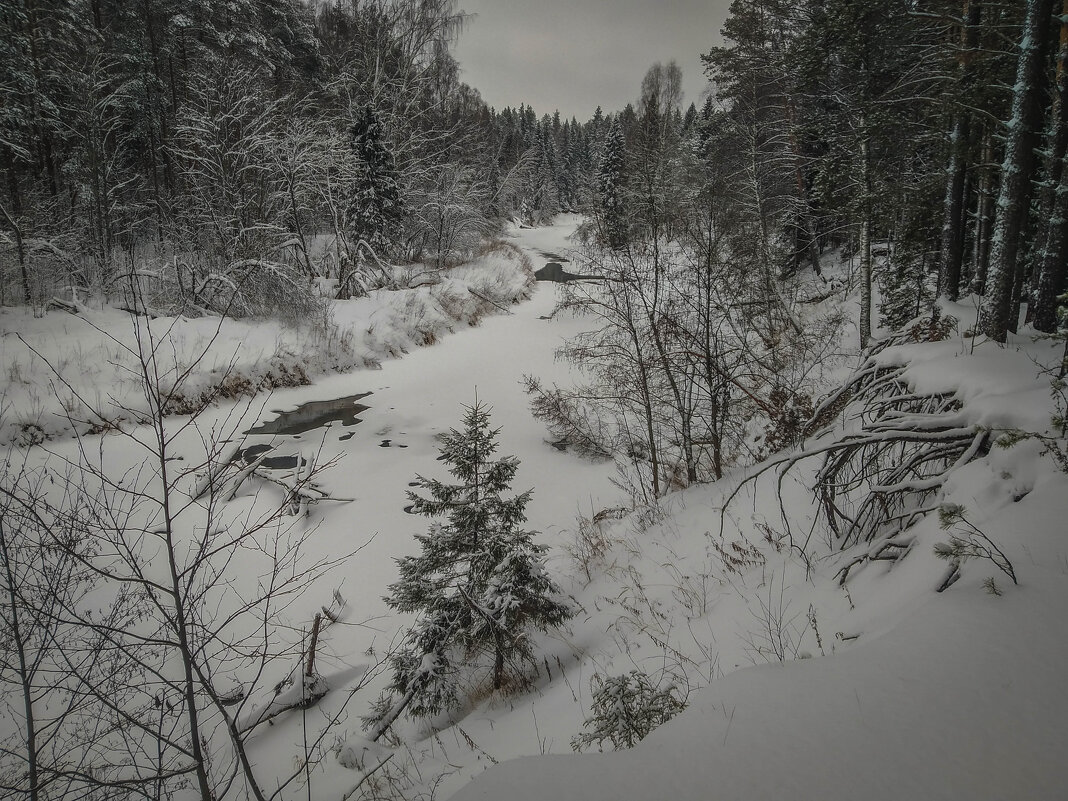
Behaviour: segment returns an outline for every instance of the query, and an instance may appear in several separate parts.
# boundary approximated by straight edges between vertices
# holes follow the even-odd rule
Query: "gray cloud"
[[[523,102],[534,106],[540,115],[558,108],[565,117],[589,118],[598,104],[608,113],[636,100],[642,76],[653,62],[675,59],[683,70],[686,102],[699,102],[706,83],[701,71],[700,55],[721,41],[719,30],[727,14],[728,0],[527,0],[460,0],[464,10],[475,15],[468,23],[455,52],[461,64],[463,80],[479,89],[487,102],[498,109]]]

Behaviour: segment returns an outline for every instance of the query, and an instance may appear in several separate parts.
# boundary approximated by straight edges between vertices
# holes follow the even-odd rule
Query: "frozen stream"
[[[615,472],[610,464],[594,464],[550,447],[545,427],[531,417],[521,378],[530,373],[552,384],[571,381],[570,367],[555,360],[554,353],[565,337],[584,328],[580,319],[545,320],[555,304],[557,284],[539,282],[532,300],[448,336],[439,343],[384,362],[380,371],[363,370],[328,377],[308,387],[274,392],[265,402],[260,421],[273,421],[278,415],[269,410],[291,411],[304,404],[371,393],[359,407],[359,425],[343,425],[341,420],[292,436],[251,436],[246,444],[271,443],[278,457],[317,452],[318,463],[337,458],[337,463],[323,474],[322,483],[332,496],[355,499],[346,505],[320,504],[315,542],[329,555],[345,552],[373,537],[369,545],[333,576],[354,609],[353,619],[375,619],[373,629],[351,628],[352,642],[333,642],[338,658],[355,658],[373,644],[380,650],[401,625],[380,600],[396,575],[394,558],[415,552],[414,534],[424,532],[427,522],[405,514],[406,492],[416,475],[447,477],[439,460],[436,435],[458,425],[465,405],[478,399],[492,407],[492,424],[501,429],[499,455],[514,454],[522,463],[512,489],[518,492],[534,487],[528,522],[552,546],[567,545],[578,513],[588,514],[618,502],[619,490],[608,481]],[[545,262],[542,252],[565,253],[578,218],[568,218],[551,228],[519,230],[514,241],[528,253],[536,268]],[[332,588],[324,588],[307,599],[310,609],[323,602]],[[567,559],[560,548],[553,549],[553,561]]]
[[[312,506],[306,518],[284,518],[283,525],[307,536],[295,574],[357,552],[318,579],[296,579],[300,589],[280,599],[279,641],[296,642],[337,589],[347,602],[339,625],[332,625],[317,644],[315,669],[334,690],[307,718],[309,728],[322,724],[322,714],[341,716],[330,737],[354,735],[382,685],[383,675],[350,699],[345,690],[388,653],[412,621],[389,610],[382,598],[397,577],[395,559],[418,552],[414,536],[426,531],[429,521],[406,513],[407,493],[417,475],[449,479],[439,458],[437,435],[459,425],[466,405],[479,401],[491,407],[491,423],[500,429],[498,455],[514,455],[522,462],[512,488],[516,494],[533,488],[527,523],[551,549],[549,563],[569,589],[574,570],[566,549],[572,541],[576,518],[620,503],[612,464],[590,462],[554,448],[544,427],[530,415],[522,377],[533,374],[548,384],[570,384],[575,378],[567,364],[556,362],[555,349],[589,322],[570,318],[549,319],[560,285],[539,281],[530,300],[398,358],[383,361],[381,368],[329,375],[312,385],[207,407],[195,420],[179,414],[165,418],[166,460],[181,508],[175,536],[177,559],[194,558],[182,550],[182,536],[203,537],[204,513],[210,507],[212,532],[225,532],[229,526],[264,534],[260,545],[272,546],[270,527],[259,523],[283,498],[272,482],[247,480],[234,495],[209,506],[192,493],[200,480],[206,446],[218,457],[284,472],[313,462],[322,469],[316,480],[330,499]],[[92,493],[99,475],[112,482],[106,493],[123,531],[138,535],[143,515],[162,514],[149,493],[158,489],[155,430],[145,424],[102,435],[60,436],[37,448],[12,452],[31,471],[46,463],[60,475],[68,474],[79,492],[79,471],[88,475],[84,487]],[[302,717],[259,729],[253,739],[257,769],[266,783],[287,772],[300,752]],[[227,562],[225,581],[213,585],[228,603],[268,580],[267,560],[248,542]],[[557,226],[515,232],[514,241],[541,267],[548,253],[565,257],[578,219],[564,217]],[[83,320],[52,316],[50,334],[41,339],[77,367],[90,360],[75,336]],[[351,787],[352,773],[330,756],[316,785],[316,797],[340,797],[342,787]],[[80,387],[120,406],[128,388],[105,374],[78,372]],[[347,319],[356,341],[379,316],[393,315],[382,328],[395,324],[397,308],[368,307]],[[150,536],[138,556],[147,574],[165,574],[167,562]],[[164,343],[180,355],[199,346],[191,326],[168,332]],[[291,669],[287,659],[274,662],[252,697],[262,704],[274,682]],[[275,344],[270,323],[248,324],[251,349]],[[209,356],[224,367],[241,343],[229,338]],[[229,627],[244,637],[243,625],[259,626],[248,616]],[[225,693],[240,677],[219,676]],[[205,609],[207,619],[230,610]],[[124,504],[135,508],[127,521]]]

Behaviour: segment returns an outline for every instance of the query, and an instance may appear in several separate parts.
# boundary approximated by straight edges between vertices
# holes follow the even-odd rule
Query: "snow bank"
[[[235,399],[282,387],[309,384],[315,376],[377,365],[380,361],[436,341],[456,329],[476,324],[486,315],[496,314],[531,295],[534,279],[529,260],[516,247],[496,242],[470,263],[439,273],[427,273],[423,285],[399,290],[379,290],[357,300],[325,301],[318,318],[286,324],[278,321],[172,317],[147,320],[113,308],[87,309],[78,316],[55,310],[36,320],[27,308],[0,309],[0,443],[29,445],[71,434],[94,432],[141,419],[147,407],[140,387],[136,340],[138,326],[157,343],[156,358],[165,390],[178,374],[192,370],[168,405],[170,413],[186,413],[216,398]]]
[[[1056,798],[1063,792],[1063,748],[1068,736],[1068,701],[1058,689],[1066,650],[1060,631],[1068,601],[1068,582],[1042,582],[1014,598],[992,598],[970,593],[934,597],[895,630],[865,646],[835,657],[741,670],[717,682],[694,699],[690,708],[630,751],[595,755],[519,759],[486,772],[453,798],[459,801],[581,798],[587,801],[747,799],[817,798],[827,800]]]
[[[989,561],[974,559],[962,565],[962,579],[940,594],[935,589],[946,568],[932,548],[950,535],[931,514],[908,530],[916,544],[897,562],[867,564],[841,589],[833,578],[846,555],[812,539],[813,572],[802,578],[792,557],[760,538],[780,513],[766,481],[730,508],[723,537],[715,533],[724,486],[698,487],[669,499],[656,526],[599,556],[605,570],[578,597],[602,629],[579,620],[572,643],[588,666],[569,671],[579,705],[589,706],[580,684],[592,670],[619,674],[629,662],[651,672],[704,655],[710,680],[689,694],[689,708],[628,752],[523,757],[490,769],[456,792],[454,799],[689,799],[960,799],[1051,798],[1063,796],[1063,748],[1068,739],[1068,697],[1060,690],[1068,643],[1062,635],[1068,600],[1068,550],[1062,535],[1068,509],[1068,481],[1039,441],[993,450],[955,472],[944,487],[944,501],[955,504],[1008,555],[1021,581],[1017,588]],[[1058,362],[1063,344],[1021,336],[1005,347],[958,338],[942,342],[899,346],[880,353],[885,364],[909,364],[905,377],[915,391],[954,393],[969,424],[1047,432],[1058,403],[1043,367]],[[814,515],[803,469],[785,483],[787,511],[798,529],[808,529]],[[549,687],[533,705],[542,732],[559,733],[547,719],[561,693]],[[767,655],[776,630],[787,633],[786,662],[745,667]],[[988,578],[996,579],[1002,596],[983,590]],[[508,732],[507,718],[499,716],[493,731]],[[557,710],[558,719],[575,721],[577,714]],[[605,612],[623,622],[605,628]]]

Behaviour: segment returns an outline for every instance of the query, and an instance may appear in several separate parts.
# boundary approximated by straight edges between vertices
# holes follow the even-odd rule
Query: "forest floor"
[[[369,797],[495,799],[745,799],[1052,798],[1064,793],[1063,754],[1068,737],[1068,695],[1061,690],[1068,649],[1064,619],[1068,609],[1068,479],[1036,439],[995,449],[952,474],[943,495],[1004,549],[1021,583],[1016,587],[984,559],[965,563],[960,580],[941,594],[935,591],[947,567],[932,550],[949,536],[933,513],[912,528],[914,544],[904,559],[861,566],[843,587],[836,573],[856,552],[841,554],[818,532],[812,539],[808,564],[787,546],[773,474],[750,485],[724,512],[724,497],[757,468],[735,471],[720,482],[670,494],[658,508],[594,517],[599,511],[629,506],[611,464],[592,462],[553,448],[542,425],[531,418],[521,379],[528,374],[566,386],[577,377],[554,350],[588,322],[552,312],[557,285],[540,282],[528,301],[478,318],[476,326],[442,324],[431,347],[418,347],[410,326],[396,325],[392,360],[389,347],[364,353],[379,369],[318,370],[314,383],[211,408],[201,427],[236,419],[233,447],[270,446],[278,456],[315,453],[327,493],[347,503],[315,505],[307,522],[314,531],[309,558],[361,551],[306,591],[286,610],[295,628],[305,624],[336,588],[347,601],[347,625],[327,630],[317,664],[333,691],[320,705],[257,734],[249,746],[264,783],[299,760],[304,726],[315,728],[344,704],[346,688],[371,671],[408,622],[381,600],[397,574],[394,559],[414,553],[427,521],[405,514],[406,492],[416,474],[445,479],[436,435],[458,425],[464,407],[477,399],[491,407],[501,451],[522,461],[513,489],[535,488],[527,522],[551,548],[550,565],[579,610],[566,630],[537,638],[539,671],[531,692],[496,695],[473,676],[470,702],[449,717],[397,724],[391,762],[360,788]],[[969,424],[1048,433],[1055,398],[1041,369],[1061,358],[1057,345],[1020,336],[1002,348],[957,334],[940,343],[903,346],[912,384],[959,394]],[[570,743],[588,717],[596,681],[639,669],[687,701],[688,708],[629,752],[573,755]],[[48,327],[6,313],[1,366],[10,393],[35,391],[42,415],[48,407],[44,364],[16,354],[15,330],[79,370],[71,384],[85,394],[113,391],[73,318],[53,311]],[[340,799],[386,751],[363,740],[360,724],[384,679],[381,675],[349,701],[335,740],[311,776],[313,799]],[[283,410],[365,393],[356,425],[334,423],[296,435],[239,433]],[[577,218],[564,218],[549,228],[511,230],[511,238],[538,267],[548,253],[566,255]],[[793,528],[806,531],[816,523],[811,464],[803,463],[782,485]],[[105,450],[117,475],[137,463],[137,447],[119,437],[95,435],[81,441]],[[258,342],[268,361],[279,333],[266,325],[253,337],[236,329],[218,342],[218,364],[231,363],[236,341]],[[79,443],[56,428],[30,459],[74,459]],[[340,337],[397,312],[368,307],[350,320],[335,312]],[[234,503],[269,503],[269,491],[250,492]],[[129,320],[98,320],[110,336]],[[993,576],[1003,595],[990,595],[982,584]],[[952,310],[967,330],[968,305]],[[175,446],[193,453],[198,444],[185,438]]]

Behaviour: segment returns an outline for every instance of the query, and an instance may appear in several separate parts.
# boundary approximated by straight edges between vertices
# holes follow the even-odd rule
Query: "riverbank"
[[[409,289],[376,290],[361,298],[341,301],[322,299],[311,318],[240,320],[212,317],[179,317],[137,318],[115,307],[84,307],[76,314],[54,308],[38,319],[24,307],[0,309],[0,444],[33,445],[77,434],[96,433],[143,420],[147,408],[143,398],[139,352],[151,361],[165,392],[181,378],[181,390],[170,393],[166,412],[186,415],[207,404],[251,398],[282,388],[309,385],[326,375],[379,366],[384,361],[438,341],[530,298],[535,283],[530,257],[506,241],[492,243],[472,262],[431,275],[432,282]],[[155,343],[151,348],[138,347],[138,339]]]

